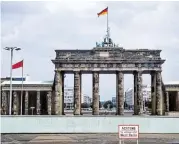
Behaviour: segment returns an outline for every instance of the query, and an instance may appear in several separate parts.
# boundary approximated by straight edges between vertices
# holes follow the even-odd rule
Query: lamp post
[[[9,105],[9,115],[13,114],[12,113],[11,111],[12,107],[12,66],[13,56],[13,52],[14,50],[18,51],[22,49],[21,48],[15,47],[6,47],[3,49],[10,51],[11,55],[11,59],[10,72],[10,92]]]

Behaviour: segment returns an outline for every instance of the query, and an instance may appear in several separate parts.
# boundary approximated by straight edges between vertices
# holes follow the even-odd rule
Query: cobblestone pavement
[[[118,135],[116,134],[4,134],[2,135],[1,136],[1,143],[4,144],[120,144],[120,141],[118,139]],[[139,144],[179,144],[179,134],[140,134]],[[124,143],[122,142],[121,144],[136,144],[136,141],[124,141]]]

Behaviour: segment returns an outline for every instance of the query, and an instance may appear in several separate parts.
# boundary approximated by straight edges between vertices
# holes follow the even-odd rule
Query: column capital
[[[52,90],[48,90],[50,91],[47,91],[47,93],[52,93]]]
[[[56,73],[60,71],[57,69],[54,70],[55,74]]]
[[[133,71],[133,75],[140,74],[144,73],[143,72],[142,70],[136,70],[138,71]]]
[[[123,74],[123,71],[122,70],[118,70],[115,72],[122,72]]]
[[[56,69],[54,71],[55,73],[64,72],[62,70]]]
[[[157,71],[153,70],[151,72],[150,70],[150,75],[153,75],[157,73],[155,72]]]
[[[163,71],[161,70],[156,70],[156,73],[161,73]]]
[[[150,75],[156,75],[157,73],[161,73],[163,71],[161,70],[152,70],[151,72],[150,70]]]
[[[92,73],[99,73],[99,71],[97,70],[93,70]]]
[[[124,74],[124,72],[119,70],[120,71],[116,71],[116,75],[117,74],[119,73]]]
[[[75,75],[76,72],[76,74],[80,74],[82,72],[79,70],[75,70],[73,71]]]

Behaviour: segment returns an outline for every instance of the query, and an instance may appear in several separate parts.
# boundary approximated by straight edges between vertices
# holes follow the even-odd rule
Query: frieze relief
[[[107,64],[101,63],[99,64],[62,64],[60,65],[62,69],[63,68],[73,68],[71,69],[76,68],[123,68],[121,67],[126,68],[131,68],[138,67],[138,65],[132,64],[123,64],[119,63],[121,64],[115,64],[109,63]]]
[[[105,63],[105,60],[104,63],[87,63],[79,64],[81,63],[72,64],[68,63],[70,64],[60,64],[56,66],[56,68],[63,69],[82,69],[86,68],[88,69],[99,68],[103,69],[105,68],[109,69],[122,68],[140,68],[155,69],[160,69],[162,68],[161,64],[145,63],[132,63],[134,64],[130,63]]]
[[[136,64],[122,64],[122,67],[127,68],[131,68],[132,66],[132,68],[137,66],[134,65]]]

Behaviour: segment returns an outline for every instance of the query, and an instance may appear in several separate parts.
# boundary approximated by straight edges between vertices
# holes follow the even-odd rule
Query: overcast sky
[[[31,80],[39,81],[42,80],[53,80],[54,74],[54,66],[50,60],[55,58],[55,49],[92,49],[95,45],[96,41],[101,41],[106,32],[106,16],[97,17],[97,13],[109,6],[109,23],[111,30],[111,36],[114,42],[126,49],[130,48],[132,49],[139,48],[162,49],[162,58],[167,60],[164,65],[162,74],[164,82],[173,81],[179,81],[179,2],[84,2],[77,1],[41,2],[21,2],[2,2],[1,15],[1,24],[2,47],[11,46],[17,46],[22,48],[23,50],[18,52],[14,52],[14,56],[13,63],[17,62],[24,59],[24,74],[29,74]],[[115,95],[116,89],[115,75],[100,75],[100,90],[101,100],[108,100]],[[3,77],[9,76],[10,68],[10,52],[2,50],[2,69],[1,73]],[[82,77],[83,89],[82,87],[83,92],[91,96],[92,92],[92,75],[83,75]],[[133,75],[125,75],[125,90],[128,88],[133,87]],[[73,75],[67,75],[65,82],[66,85],[73,86]],[[150,75],[144,76],[143,77],[144,84],[150,84]],[[21,69],[13,70],[13,76],[21,76]]]

